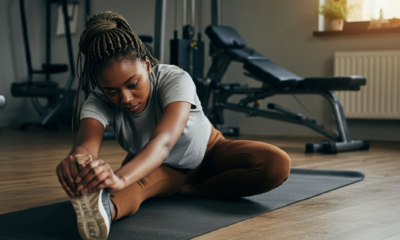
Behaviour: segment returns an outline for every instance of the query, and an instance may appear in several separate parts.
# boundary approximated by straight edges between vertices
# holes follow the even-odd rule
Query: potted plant
[[[322,15],[326,18],[325,19],[329,21],[330,30],[336,31],[340,31],[343,30],[343,22],[347,20],[348,15],[351,10],[352,6],[347,6],[347,1],[345,0],[329,0],[328,4],[319,5],[319,9],[318,9],[317,13]]]

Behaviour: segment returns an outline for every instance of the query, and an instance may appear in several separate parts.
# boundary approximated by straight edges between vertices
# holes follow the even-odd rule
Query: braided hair
[[[76,137],[80,124],[79,116],[80,112],[81,91],[85,78],[89,81],[93,90],[98,84],[95,76],[114,61],[120,62],[125,59],[146,61],[147,58],[150,62],[152,67],[160,63],[156,58],[154,58],[136,34],[132,30],[126,20],[119,14],[109,11],[95,14],[90,20],[86,28],[80,36],[79,49],[79,53],[77,63],[79,83],[76,95],[74,101],[72,121],[72,126],[74,141],[74,146],[76,141]],[[84,54],[84,60],[81,59]]]

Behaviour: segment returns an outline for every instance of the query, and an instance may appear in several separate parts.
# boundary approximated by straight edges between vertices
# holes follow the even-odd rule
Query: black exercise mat
[[[122,219],[112,224],[108,240],[135,239],[145,240],[152,239],[188,239],[262,214],[321,194],[363,180],[364,174],[359,172],[351,171],[340,171],[297,169],[292,169],[290,177],[283,185],[267,193],[241,199],[237,201],[226,201],[174,196],[165,198],[151,199],[143,203],[137,213],[128,218]],[[43,240],[52,239],[80,239],[76,227],[76,217],[70,201],[0,215],[0,239],[39,239]]]

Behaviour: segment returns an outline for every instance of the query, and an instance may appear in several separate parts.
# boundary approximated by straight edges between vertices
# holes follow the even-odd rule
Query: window
[[[400,27],[400,0],[346,0],[348,6],[352,8],[348,16],[346,24],[347,29],[354,28],[353,26],[360,28],[360,26],[366,30],[371,28],[375,28],[374,26],[370,27],[372,26],[374,21],[383,22],[379,20],[382,14],[385,24],[379,24],[378,28],[396,28],[395,30]],[[327,25],[328,23],[323,16],[319,15],[318,27],[318,31],[324,31],[328,29]],[[327,3],[331,0],[319,0],[320,6]],[[346,26],[344,29],[346,30]]]
[[[350,22],[369,21],[375,19],[379,19],[381,10],[384,19],[400,18],[400,0],[347,0],[347,6],[353,6],[352,10],[349,15],[347,21]]]

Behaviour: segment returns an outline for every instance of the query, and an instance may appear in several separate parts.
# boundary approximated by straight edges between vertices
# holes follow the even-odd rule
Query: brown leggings
[[[199,197],[218,198],[235,198],[260,194],[268,191],[279,186],[286,180],[289,175],[290,167],[290,158],[285,152],[278,148],[269,144],[254,141],[238,140],[226,140],[220,132],[212,127],[212,130],[203,161],[196,169],[178,169],[162,165],[153,172],[141,180],[117,193],[109,195],[116,211],[115,220],[132,215],[138,210],[142,202],[149,198],[170,196],[176,194],[185,183],[197,183],[196,191],[195,195]]]

